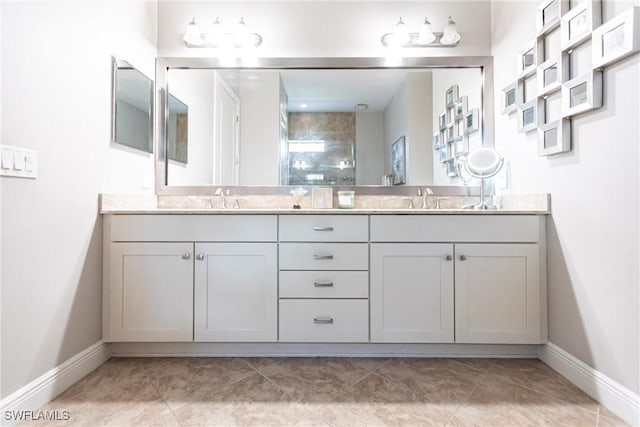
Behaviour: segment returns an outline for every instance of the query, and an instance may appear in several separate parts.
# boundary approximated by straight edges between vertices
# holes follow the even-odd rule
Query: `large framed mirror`
[[[112,57],[112,141],[116,143],[149,153],[153,152],[153,81],[123,59]]]
[[[434,137],[440,130],[440,113],[447,108],[446,94],[449,87],[456,86],[466,106],[477,109],[479,125],[465,147],[493,146],[493,97],[484,95],[493,93],[493,63],[491,57],[439,57],[435,58],[405,58],[391,65],[383,58],[274,58],[253,60],[251,65],[208,58],[158,58],[156,62],[157,117],[156,122],[156,188],[158,194],[207,194],[219,186],[250,187],[325,186],[380,186],[386,183],[413,186],[463,184],[447,175],[447,169],[433,143]],[[402,181],[385,179],[392,171],[392,146],[400,137],[405,140],[404,161],[406,177]],[[176,137],[175,100],[179,100],[184,115],[181,146],[184,151],[183,162],[175,159]]]

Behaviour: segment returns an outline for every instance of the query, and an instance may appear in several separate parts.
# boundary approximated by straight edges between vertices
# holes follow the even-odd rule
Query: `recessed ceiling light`
[[[300,108],[305,109],[309,106],[305,103],[301,103],[303,104],[300,104]]]
[[[369,106],[369,104],[363,103],[358,103],[360,104],[356,104],[354,107],[355,110],[362,111],[367,110]]]

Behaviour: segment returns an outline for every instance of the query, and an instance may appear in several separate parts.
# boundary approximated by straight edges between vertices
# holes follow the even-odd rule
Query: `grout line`
[[[183,426],[182,422],[180,420],[177,416],[165,397],[165,396],[151,379],[151,376],[148,371],[146,367],[146,363],[142,365],[142,369],[143,373],[147,380],[151,385],[157,392],[160,398],[167,408],[168,408],[169,412],[177,423],[178,425]]]
[[[460,404],[449,418],[445,425],[446,426],[450,425],[451,422],[462,406],[469,403],[469,399],[476,390],[484,378],[490,371],[497,362],[497,359],[494,359],[492,363],[486,371],[480,375],[480,376],[472,389],[465,397],[462,401],[463,403]]]
[[[599,427],[600,421],[600,419],[601,405],[598,405],[597,409],[596,418],[596,422],[595,427]]]

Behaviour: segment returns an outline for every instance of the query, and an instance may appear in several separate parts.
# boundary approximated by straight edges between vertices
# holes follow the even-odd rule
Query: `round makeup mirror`
[[[480,199],[479,203],[467,206],[465,208],[484,209],[496,209],[495,205],[487,203],[485,199],[484,185],[486,180],[498,174],[502,168],[504,163],[504,159],[497,150],[487,147],[483,147],[470,152],[465,156],[460,157],[456,162],[457,175],[466,183],[474,178],[480,180]]]

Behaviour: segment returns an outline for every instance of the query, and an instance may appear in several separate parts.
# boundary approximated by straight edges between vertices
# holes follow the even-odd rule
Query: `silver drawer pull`
[[[204,254],[197,254],[196,257],[197,260],[204,260],[205,257]]]
[[[334,283],[332,282],[325,282],[321,281],[319,282],[314,282],[314,286],[317,287],[333,287],[334,285]]]
[[[459,259],[462,261],[463,261],[467,260],[467,256],[465,255],[460,255]]]
[[[331,260],[334,258],[333,255],[322,255],[314,254],[314,260]]]
[[[317,231],[334,231],[334,228],[329,226],[316,226],[312,228],[314,229],[312,230]]]
[[[334,323],[334,319],[330,317],[317,317],[315,318],[314,319],[314,324],[332,324]]]
[[[180,257],[184,260],[189,260],[191,256],[192,255],[188,252],[185,253]]]
[[[452,255],[446,255],[446,261],[452,261],[453,259]]]

